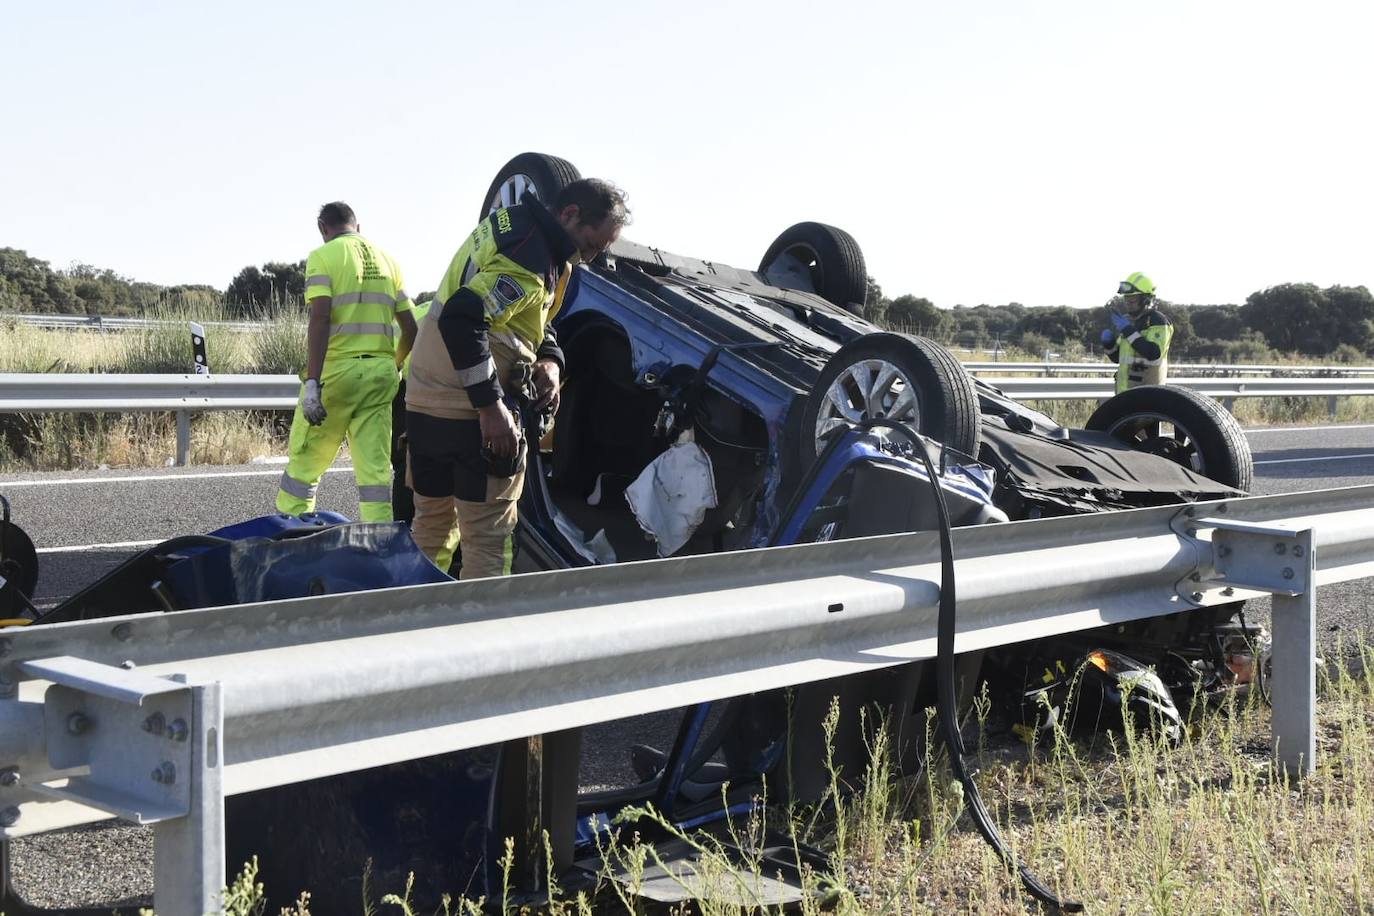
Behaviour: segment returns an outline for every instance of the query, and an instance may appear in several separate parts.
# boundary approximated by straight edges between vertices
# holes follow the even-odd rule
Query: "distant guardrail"
[[[191,413],[215,410],[294,410],[301,383],[296,375],[212,375],[0,373],[0,413],[89,412],[175,412],[177,420],[177,465],[188,463]],[[1229,411],[1238,397],[1327,397],[1330,416],[1335,417],[1338,397],[1374,396],[1374,378],[1223,378],[1182,377],[1170,379],[1170,385],[1192,389],[1218,399]],[[1020,400],[1106,400],[1114,394],[1112,379],[1100,378],[1023,376],[982,378],[978,380]]]
[[[1374,366],[1326,365],[1271,365],[1249,364],[1175,363],[1170,362],[1170,371],[1185,376],[1201,377],[1238,375],[1339,377],[1374,376]],[[961,363],[967,371],[976,375],[987,373],[1034,373],[1046,375],[1069,374],[1114,375],[1116,364],[1107,362],[1009,362],[969,361]]]
[[[70,315],[6,314],[0,313],[0,321],[9,320],[30,326],[52,329],[89,330],[101,331],[122,330],[139,330],[157,327],[179,327],[188,325],[189,320],[175,320],[128,317],[110,317],[94,315]],[[198,323],[204,327],[237,332],[256,332],[262,330],[263,323],[248,321],[203,321]]]
[[[295,375],[235,375],[0,373],[0,413],[91,412],[175,412],[177,423],[176,464],[185,466],[190,455],[190,413],[215,410],[294,410],[301,382]]]

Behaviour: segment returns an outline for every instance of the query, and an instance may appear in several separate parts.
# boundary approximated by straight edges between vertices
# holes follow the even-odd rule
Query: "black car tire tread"
[[[502,184],[512,175],[523,174],[533,179],[541,200],[547,205],[552,205],[558,194],[568,185],[582,177],[576,166],[562,158],[542,153],[526,152],[515,156],[500,169],[489,187],[478,219],[485,219],[490,213],[490,204]]]
[[[1205,476],[1217,482],[1248,493],[1253,483],[1253,462],[1248,441],[1236,420],[1214,399],[1188,389],[1166,386],[1140,386],[1121,392],[1098,407],[1087,421],[1085,429],[1104,432],[1120,421],[1134,414],[1156,414],[1175,419],[1196,438],[1194,444],[1202,459]]]
[[[933,341],[912,335],[885,332],[866,335],[843,346],[824,367],[813,389],[803,414],[802,437],[803,466],[809,465],[816,457],[815,426],[824,394],[844,368],[862,359],[879,358],[898,365],[918,388],[921,417],[919,432],[971,457],[977,456],[981,438],[981,416],[978,399],[972,381],[960,362],[946,349]]]
[[[850,234],[839,228],[818,222],[802,222],[792,226],[779,235],[767,250],[760,263],[759,272],[764,274],[773,261],[788,249],[801,245],[812,249],[821,265],[822,285],[814,291],[823,298],[840,307],[865,304],[867,289],[867,275],[865,261],[859,245]]]

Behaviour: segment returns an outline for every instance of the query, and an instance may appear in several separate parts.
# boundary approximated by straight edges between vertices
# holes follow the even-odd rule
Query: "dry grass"
[[[1255,696],[1192,712],[1188,734],[1177,748],[1139,730],[1101,736],[1091,745],[1062,735],[1047,746],[978,748],[979,789],[1015,852],[1057,893],[1085,903],[1090,914],[1342,914],[1374,910],[1374,847],[1367,842],[1374,816],[1374,678],[1351,670],[1370,671],[1374,653],[1364,651],[1320,685],[1318,769],[1303,781],[1290,781],[1270,760],[1268,711]],[[1016,880],[973,832],[964,813],[962,794],[939,761],[928,761],[929,780],[891,780],[880,728],[871,761],[861,780],[868,790],[852,794],[843,787],[854,775],[833,770],[829,796],[820,807],[771,813],[769,825],[755,815],[731,823],[731,840],[746,850],[758,848],[766,826],[787,831],[795,842],[818,844],[828,855],[828,866],[804,874],[813,896],[800,907],[803,914],[912,914],[965,912],[1014,916],[1043,911],[1028,901]],[[560,894],[545,912],[558,915],[656,912],[717,914],[772,913],[776,909],[723,904],[708,893],[685,908],[649,909],[604,875],[595,893]],[[689,836],[703,856],[699,887],[741,889],[714,840]],[[601,851],[630,871],[630,882],[657,858],[652,847],[631,836]],[[359,912],[414,914],[407,887],[359,906]],[[446,901],[444,913],[531,912],[497,901]],[[252,913],[250,892],[231,914]]]
[[[87,469],[106,467],[152,467],[172,464],[176,453],[175,418],[169,414],[93,414],[55,413],[0,416],[0,472]],[[243,464],[257,457],[285,454],[285,429],[290,420],[270,413],[237,411],[192,415],[190,461],[194,464]]]

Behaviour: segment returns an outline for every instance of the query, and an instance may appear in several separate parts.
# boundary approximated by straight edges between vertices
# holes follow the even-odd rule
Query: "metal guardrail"
[[[14,314],[0,313],[0,321],[8,320],[39,328],[56,329],[106,331],[115,330],[140,330],[158,327],[184,327],[187,321],[125,317],[111,317],[95,315],[72,315]],[[249,321],[205,321],[199,323],[205,327],[238,332],[256,332],[262,330],[262,324]]]
[[[211,410],[294,410],[301,381],[294,375],[216,375],[0,373],[0,413],[42,412],[175,412],[177,424],[176,464],[185,466],[190,458],[190,413]]]
[[[651,712],[928,659],[935,655],[940,573],[939,537],[929,532],[254,604],[4,630],[0,641],[0,841],[114,817],[154,825],[156,904],[164,916],[215,911],[224,878],[224,796]],[[1273,742],[1278,761],[1297,774],[1315,765],[1315,586],[1374,575],[1374,486],[963,528],[954,531],[960,653],[1273,593]],[[142,727],[154,713],[185,724],[184,741]]]
[[[1210,375],[1264,375],[1276,377],[1291,376],[1352,377],[1374,375],[1374,366],[1322,365],[1268,365],[1246,364],[1170,363],[1170,370],[1181,374]],[[1052,375],[1061,373],[1076,374],[1114,375],[1117,365],[1106,362],[1009,362],[969,361],[961,363],[968,372],[975,374],[1001,372]]]
[[[1341,378],[1224,378],[1175,377],[1169,379],[1168,385],[1194,390],[1218,399],[1228,411],[1234,408],[1234,399],[1252,397],[1327,397],[1329,417],[1336,418],[1339,397],[1374,395],[1374,379]],[[1106,400],[1115,393],[1112,379],[1022,376],[1014,377],[980,378],[980,380],[999,389],[1009,396],[1023,400],[1072,400],[1081,399]]]

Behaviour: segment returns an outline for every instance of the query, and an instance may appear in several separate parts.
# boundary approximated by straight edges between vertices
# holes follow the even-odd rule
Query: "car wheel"
[[[582,177],[576,167],[565,159],[545,154],[528,152],[516,156],[499,170],[488,191],[479,219],[485,218],[497,209],[516,205],[526,191],[531,191],[546,205],[552,204],[560,192],[568,185]]]
[[[849,308],[865,304],[867,288],[867,274],[863,255],[855,239],[842,229],[816,222],[802,222],[787,228],[769,247],[760,264],[759,271],[771,285],[812,292],[836,305]]]
[[[968,374],[949,351],[928,339],[895,333],[868,334],[843,346],[824,367],[805,407],[801,447],[804,464],[809,464],[824,447],[830,437],[865,420],[883,418],[908,425],[916,431],[971,456],[977,456],[981,431],[981,419],[976,394]],[[873,432],[884,439],[892,435],[878,427]]]
[[[1125,390],[1098,407],[1087,422],[1086,429],[1105,432],[1135,449],[1163,456],[1219,483],[1244,491],[1250,490],[1253,479],[1253,463],[1249,445],[1242,429],[1232,416],[1213,399],[1188,389],[1164,386],[1143,386]]]

